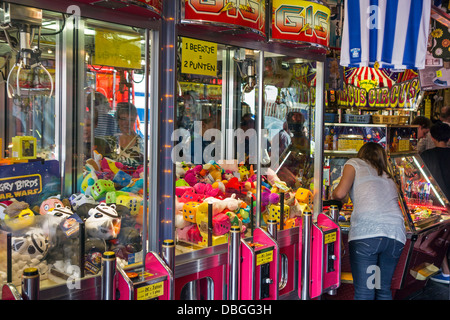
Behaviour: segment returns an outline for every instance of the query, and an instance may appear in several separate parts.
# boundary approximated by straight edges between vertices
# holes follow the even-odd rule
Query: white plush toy
[[[36,259],[40,260],[44,258],[47,253],[49,248],[49,244],[48,237],[43,233],[41,229],[33,228],[28,231],[22,236],[16,236],[11,239],[13,254],[15,253],[21,256],[25,256],[22,260],[26,261]]]
[[[120,231],[121,222],[121,218],[116,210],[116,205],[114,204],[108,205],[104,203],[101,203],[88,211],[89,216],[86,220],[85,224],[87,233],[90,237],[102,239],[107,240],[116,239]]]

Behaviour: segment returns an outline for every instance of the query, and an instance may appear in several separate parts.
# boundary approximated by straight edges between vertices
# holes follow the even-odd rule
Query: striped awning
[[[360,82],[364,80],[371,80],[375,82],[377,87],[386,87],[391,88],[395,84],[394,80],[390,78],[384,70],[380,68],[379,69],[375,68],[367,67],[360,67],[358,68],[345,68],[344,75],[345,80],[346,84],[349,84],[355,86],[360,87]]]

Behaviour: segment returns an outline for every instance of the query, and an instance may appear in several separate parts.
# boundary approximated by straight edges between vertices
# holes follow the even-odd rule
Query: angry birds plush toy
[[[29,207],[28,203],[21,201],[15,201],[5,208],[5,223],[7,227],[14,231],[17,230],[23,229],[33,224],[35,220],[35,216],[33,212]]]
[[[40,215],[44,215],[48,213],[51,210],[56,207],[56,204],[63,206],[63,205],[62,201],[56,198],[51,198],[44,200],[41,204],[39,209],[39,213]]]

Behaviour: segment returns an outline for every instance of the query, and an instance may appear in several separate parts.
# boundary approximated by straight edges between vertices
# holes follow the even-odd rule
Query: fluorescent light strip
[[[422,175],[424,176],[426,180],[430,185],[436,196],[442,205],[444,208],[445,206],[445,205],[443,201],[439,195],[437,191],[434,187],[432,183],[430,181],[428,177],[425,173],[420,165],[417,160],[415,156],[413,156],[414,161],[416,165],[419,169],[420,170]]]

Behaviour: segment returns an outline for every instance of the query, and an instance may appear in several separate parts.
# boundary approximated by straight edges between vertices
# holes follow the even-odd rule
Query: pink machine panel
[[[316,223],[312,223],[312,244],[310,260],[310,282],[309,297],[313,299],[318,297],[331,289],[337,289],[340,285],[340,279],[341,267],[340,263],[341,241],[340,227],[335,223],[326,214],[319,214]],[[299,235],[299,296],[301,291],[302,285],[301,281],[302,269],[301,258],[302,260],[302,226],[300,226]]]
[[[117,286],[119,293],[116,299],[121,300],[149,300],[153,299],[164,300],[170,300],[171,298],[173,287],[173,276],[171,271],[160,257],[156,253],[150,252],[146,254],[145,263],[145,268],[141,267],[124,271],[122,270],[116,274]]]
[[[242,259],[241,266],[240,299],[245,300],[278,300],[278,254],[279,252],[277,243],[262,229],[255,229],[252,243],[241,240],[241,255]]]

